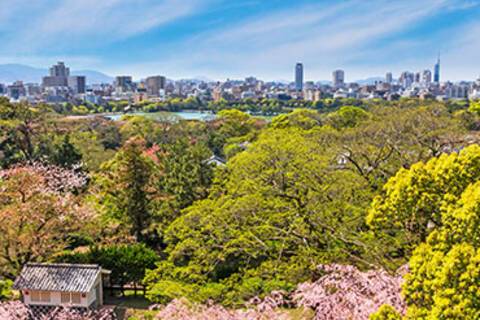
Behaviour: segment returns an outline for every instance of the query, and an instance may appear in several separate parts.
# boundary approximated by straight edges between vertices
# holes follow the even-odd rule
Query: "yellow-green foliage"
[[[5,279],[7,280],[0,280],[0,301],[12,298],[13,296],[12,287],[13,283],[11,280]]]
[[[480,101],[475,101],[477,102],[471,102],[469,107],[468,110],[469,111],[472,113],[474,113],[478,115],[480,115]]]
[[[402,169],[383,186],[383,195],[375,197],[366,221],[372,228],[394,234],[402,241],[407,250],[413,248],[426,239],[433,227],[443,225],[442,214],[450,205],[455,203],[467,186],[480,178],[480,148],[477,144],[463,150],[459,153],[445,154],[437,158],[432,159],[426,163],[417,163],[409,169]]]
[[[449,251],[436,250],[429,244],[421,245],[415,252],[410,262],[411,272],[406,278],[404,292],[409,306],[407,315],[408,319],[480,319],[480,250],[467,243],[455,244]]]
[[[444,155],[425,164],[421,163],[413,166],[410,170],[403,170],[395,177],[390,180],[385,187],[385,196],[376,198],[369,216],[369,223],[375,227],[384,226],[391,229],[405,229],[406,238],[414,236],[414,232],[423,232],[427,240],[415,249],[409,263],[410,273],[406,276],[403,291],[408,307],[406,319],[480,319],[480,176],[480,146],[470,146],[458,154]],[[427,223],[433,219],[435,226],[428,228]]]
[[[369,319],[372,320],[401,320],[402,316],[396,310],[396,309],[389,305],[382,305],[378,310],[376,313],[370,315]]]
[[[355,127],[361,122],[369,118],[369,114],[361,108],[353,106],[343,106],[337,111],[330,114],[327,118],[327,123],[338,129],[344,128]]]
[[[413,318],[424,315],[428,319],[478,319],[480,315],[480,291],[479,287],[480,279],[480,181],[469,186],[463,193],[459,202],[451,205],[442,215],[442,227],[432,233],[428,238],[427,242],[416,249],[410,263],[411,272],[406,278],[406,284],[404,290],[408,303],[413,306],[409,311],[409,315]]]
[[[321,125],[321,116],[319,112],[314,110],[306,109],[296,109],[290,113],[286,114],[282,114],[273,118],[271,124],[273,128],[278,128],[299,127],[305,129],[311,129],[317,126]]]

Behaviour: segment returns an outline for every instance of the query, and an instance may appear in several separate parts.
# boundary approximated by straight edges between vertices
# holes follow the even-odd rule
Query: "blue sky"
[[[241,78],[251,75],[268,80],[292,80],[296,61],[304,62],[306,80],[327,80],[331,78],[331,71],[338,68],[345,69],[347,81],[382,75],[391,70],[396,77],[402,71],[432,68],[439,50],[442,58],[442,76],[451,80],[476,79],[480,74],[480,0],[348,0],[344,1],[322,0],[121,0],[0,0],[0,63],[20,63],[45,68],[61,59],[74,69],[95,69],[112,75],[131,74],[137,79],[153,74],[162,74],[174,79],[203,76],[212,79]]]

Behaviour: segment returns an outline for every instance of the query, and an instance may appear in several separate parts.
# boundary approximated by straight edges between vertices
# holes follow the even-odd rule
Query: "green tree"
[[[31,161],[36,160],[45,155],[42,151],[51,149],[44,146],[51,143],[50,139],[47,135],[49,126],[48,119],[48,109],[41,105],[33,107],[26,103],[21,103],[14,105],[9,103],[8,100],[2,99],[0,101],[0,166],[7,165],[23,161]]]
[[[153,119],[142,116],[134,116],[128,115],[121,118],[124,122],[120,128],[120,132],[125,141],[126,141],[134,137],[141,137],[145,142],[147,147],[149,147],[156,143],[160,138],[162,134],[162,129]]]
[[[338,129],[344,128],[353,127],[357,126],[360,122],[368,118],[369,116],[368,112],[367,112],[361,108],[354,106],[343,106],[337,111],[330,114],[327,118],[327,123]]]
[[[82,156],[78,149],[70,141],[70,137],[67,133],[60,142],[55,144],[53,147],[53,151],[49,159],[51,163],[65,167],[70,168],[80,163],[82,159]]]
[[[297,127],[305,129],[311,129],[317,126],[321,126],[322,124],[321,116],[318,112],[314,110],[304,109],[296,109],[288,114],[284,114],[277,116],[272,119],[271,126],[275,128]]]
[[[247,114],[241,111],[233,109],[219,111],[217,118],[213,124],[216,128],[211,133],[209,138],[208,145],[213,152],[218,155],[224,155],[224,148],[230,144],[238,144],[247,141],[252,141],[255,137],[257,129],[263,125],[263,124],[258,121]]]
[[[151,159],[144,155],[145,147],[145,143],[142,139],[134,138],[126,142],[122,149],[116,154],[114,158],[102,166],[102,170],[98,177],[99,191],[97,195],[100,203],[103,209],[109,217],[117,219],[121,222],[129,226],[132,234],[139,241],[145,240],[153,219],[152,206],[155,195],[152,185],[155,171],[155,167]]]
[[[4,280],[0,280],[0,301],[11,299],[13,296],[12,288],[13,282],[13,281],[6,279]]]
[[[386,194],[376,199],[369,217],[371,223],[384,228],[386,232],[402,232],[414,244],[425,239],[414,251],[409,263],[410,272],[405,276],[404,293],[407,304],[407,319],[478,319],[480,315],[480,294],[478,290],[480,279],[480,190],[479,163],[480,147],[474,144],[457,154],[444,155],[431,160],[425,164],[421,163],[401,172],[386,185]]]
[[[357,258],[362,261],[360,252],[368,251],[358,235],[364,223],[361,207],[366,206],[370,200],[363,180],[351,172],[337,169],[331,162],[336,156],[328,153],[330,131],[309,133],[301,129],[275,130],[265,131],[246,151],[232,158],[225,171],[221,170],[208,199],[198,201],[188,208],[167,228],[166,237],[168,258],[146,277],[151,299],[164,302],[167,290],[169,299],[209,288],[212,295],[197,295],[196,299],[215,299],[234,304],[274,289],[292,289],[297,282],[314,277],[318,263],[329,261],[349,261]]]
[[[72,263],[78,263],[97,264],[110,271],[111,271],[110,280],[114,285],[124,285],[130,283],[140,284],[144,277],[147,269],[153,269],[160,257],[151,249],[142,244],[135,243],[135,244],[114,245],[104,246],[91,246],[87,252],[79,253],[72,253],[57,257],[57,261]]]
[[[162,201],[158,203],[158,207],[155,209],[159,231],[162,235],[164,230],[176,217],[180,216],[180,211],[190,205],[196,200],[205,198],[208,194],[208,190],[211,183],[213,172],[213,167],[206,162],[210,156],[211,152],[204,144],[183,139],[170,144],[163,145],[155,154],[157,161],[158,169],[160,172],[158,179],[155,184],[156,189],[160,195]]]
[[[458,153],[446,154],[432,159],[426,163],[417,163],[409,169],[402,169],[384,185],[382,195],[375,198],[373,202],[366,222],[375,230],[377,230],[385,236],[394,236],[397,249],[409,252],[417,245],[425,240],[430,232],[436,227],[443,226],[442,213],[448,206],[457,201],[467,186],[480,178],[480,149],[479,145],[473,145]]]

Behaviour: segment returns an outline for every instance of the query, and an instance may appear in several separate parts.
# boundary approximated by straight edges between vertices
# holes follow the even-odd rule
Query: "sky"
[[[235,79],[253,76],[266,80],[293,80],[295,63],[304,63],[305,80],[330,80],[334,69],[345,69],[347,82],[383,75],[390,70],[396,78],[401,71],[432,69],[440,52],[442,65],[441,77],[453,81],[477,79],[480,75],[480,0],[297,0],[293,1],[281,0],[0,0],[0,64],[17,63],[46,68],[58,61],[64,61],[73,69],[93,69],[113,76],[122,74],[133,75],[136,80],[156,73],[172,79],[203,77],[216,80]]]

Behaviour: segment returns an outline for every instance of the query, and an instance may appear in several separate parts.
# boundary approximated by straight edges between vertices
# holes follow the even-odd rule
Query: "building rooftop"
[[[31,290],[52,291],[75,292],[86,293],[90,291],[94,285],[98,275],[102,270],[99,265],[79,264],[54,264],[28,263],[23,268],[20,274],[16,279],[14,283],[13,288],[17,290]]]

